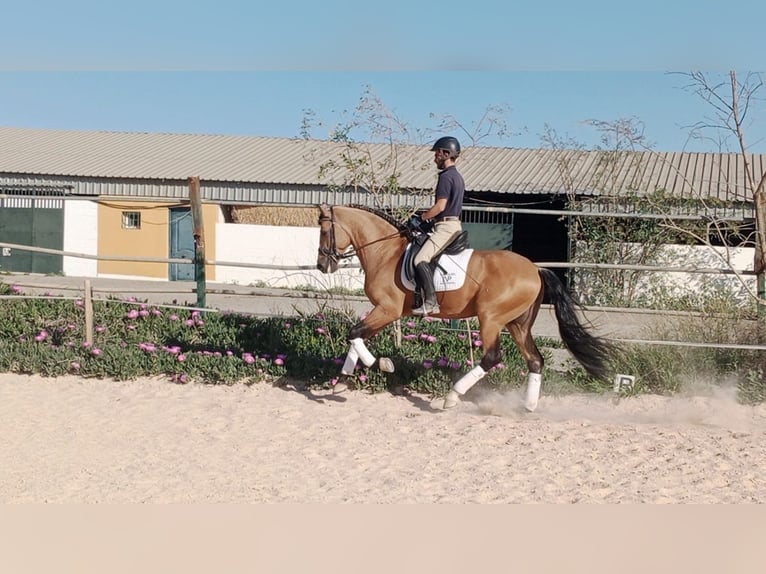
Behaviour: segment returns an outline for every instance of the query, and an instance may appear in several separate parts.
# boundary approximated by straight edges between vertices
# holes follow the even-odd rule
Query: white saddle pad
[[[474,250],[472,249],[466,249],[455,255],[442,254],[438,259],[439,266],[437,266],[434,275],[434,285],[437,292],[441,292],[455,290],[461,288],[465,281],[468,264]],[[410,291],[414,291],[415,285],[413,281],[409,280],[405,277],[404,269],[402,267],[401,274],[401,280],[404,286]],[[443,272],[440,267],[444,268]]]

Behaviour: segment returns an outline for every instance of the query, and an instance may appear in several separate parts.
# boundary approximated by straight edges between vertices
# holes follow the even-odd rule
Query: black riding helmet
[[[459,142],[456,138],[450,136],[446,136],[440,138],[436,141],[430,151],[444,150],[449,151],[451,159],[455,159],[459,156],[461,149]]]

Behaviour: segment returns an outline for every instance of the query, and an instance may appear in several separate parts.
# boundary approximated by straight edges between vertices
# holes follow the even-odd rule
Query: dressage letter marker
[[[622,391],[632,391],[635,381],[635,377],[630,375],[617,374],[615,377],[613,389],[616,394]]]

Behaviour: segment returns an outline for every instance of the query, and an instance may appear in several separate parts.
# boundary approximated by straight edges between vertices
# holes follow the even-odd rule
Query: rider
[[[414,258],[416,290],[423,292],[422,305],[412,310],[415,315],[438,314],[440,310],[436,297],[432,271],[430,264],[462,230],[460,218],[465,187],[463,178],[458,171],[455,164],[461,150],[458,140],[450,135],[438,139],[431,148],[434,153],[434,161],[439,171],[438,179],[435,191],[435,204],[420,216],[425,221],[434,220],[433,232]]]

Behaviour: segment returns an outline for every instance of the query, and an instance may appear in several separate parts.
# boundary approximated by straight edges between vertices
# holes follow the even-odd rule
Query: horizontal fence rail
[[[583,263],[557,262],[537,262],[537,266],[551,268],[572,268],[628,270],[651,272],[673,272],[699,274],[747,275],[752,276],[756,275],[755,271],[746,269],[741,270],[717,268],[709,268]],[[7,247],[20,250],[94,260],[189,264],[194,264],[194,259],[143,257],[116,255],[94,255],[4,242],[0,242],[0,247]],[[752,345],[636,339],[612,339],[613,341],[634,344],[640,344],[751,350],[759,351],[766,350],[766,345]],[[80,290],[85,293],[119,293],[123,292],[164,294],[183,293],[194,293],[199,290],[193,288],[177,289],[168,287],[155,289],[136,289],[119,287],[105,288],[97,288],[89,285]],[[298,265],[273,265],[269,264],[205,260],[205,264],[209,265],[290,271],[297,270],[316,270],[316,264]],[[204,306],[174,305],[164,304],[159,306],[171,308],[216,312],[221,311]],[[610,312],[620,311],[628,313],[668,313],[654,310],[622,309],[608,308]],[[328,295],[324,297],[319,293],[312,293],[315,299],[339,300],[338,295]],[[358,263],[345,263],[338,269],[357,269],[361,267]],[[590,307],[584,306],[583,310],[587,312],[604,312],[607,308]],[[229,293],[242,297],[263,295],[256,292],[251,294],[243,293]],[[119,303],[135,303],[135,301],[116,299],[103,299]],[[6,295],[0,299],[18,299],[22,295]],[[63,297],[42,295],[34,298],[60,299]],[[33,288],[44,289],[38,285],[25,285]],[[50,287],[54,289],[63,290],[67,287]],[[259,316],[278,316],[260,313]],[[367,300],[363,296],[358,299]]]
[[[535,262],[539,267],[552,268],[572,268],[645,271],[650,272],[673,272],[699,274],[714,274],[756,276],[756,272],[748,269],[707,268],[687,267],[634,265],[626,264],[581,263],[573,262]],[[96,255],[29,246],[4,242],[0,242],[0,247],[7,247],[20,250],[94,260],[164,263],[187,264],[193,264],[193,259],[125,256],[121,255]],[[280,265],[257,263],[222,261],[211,259],[205,259],[205,265],[292,271],[297,270],[317,270],[316,264],[294,265]],[[340,264],[339,269],[358,269],[362,267],[357,263]]]

